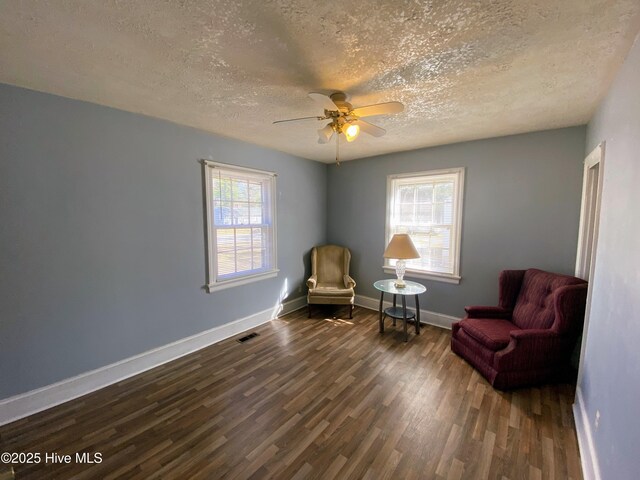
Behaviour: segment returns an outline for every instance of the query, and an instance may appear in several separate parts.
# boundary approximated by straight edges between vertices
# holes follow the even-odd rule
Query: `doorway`
[[[584,324],[581,342],[578,370],[578,386],[582,379],[582,366],[588,330],[592,291],[592,282],[594,273],[600,215],[600,210],[604,168],[604,151],[605,143],[601,142],[587,157],[584,162],[583,182],[581,208],[575,272],[575,276],[589,281],[586,304]]]
[[[586,158],[584,164],[582,199],[577,254],[575,272],[575,276],[588,281],[591,277],[593,262],[595,255],[599,222],[601,189],[602,185],[602,174],[604,147],[604,142],[596,147]]]

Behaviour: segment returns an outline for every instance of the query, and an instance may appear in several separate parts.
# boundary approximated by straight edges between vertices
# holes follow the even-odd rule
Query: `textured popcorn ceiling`
[[[587,123],[626,54],[640,25],[640,1],[634,0],[391,1],[249,0],[118,0],[36,1],[4,0],[0,2],[0,82],[11,84],[154,116],[320,161],[333,162],[335,146],[317,144],[316,129],[325,125],[313,120],[297,124],[271,125],[272,120],[322,114],[306,94],[311,91],[346,90],[355,106],[398,99],[407,106],[404,113],[387,117],[373,117],[371,121],[387,129],[386,137],[375,138],[364,135],[341,149],[344,160],[440,144]]]

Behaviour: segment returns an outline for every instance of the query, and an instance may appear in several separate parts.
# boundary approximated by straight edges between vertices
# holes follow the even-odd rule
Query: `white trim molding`
[[[423,323],[450,330],[452,327],[452,323],[460,320],[460,318],[436,312],[420,309],[420,321]],[[377,311],[379,310],[379,300],[373,298],[360,295],[355,295],[355,304],[362,307]],[[392,302],[384,300],[383,304],[383,308],[387,308],[392,306]],[[410,299],[408,303],[412,303]]]
[[[208,293],[242,285],[258,281],[276,277],[279,271],[278,269],[271,271],[248,276],[244,276],[237,279],[210,284],[204,285]]]
[[[573,410],[577,436],[578,440],[583,476],[585,480],[601,480],[600,469],[590,424],[584,401],[579,385],[576,390],[576,400],[573,406]]]
[[[0,400],[0,425],[4,425],[95,391],[204,348],[268,322],[277,317],[294,311],[306,306],[306,297],[302,296],[284,303],[277,302],[273,307],[162,346],[56,383],[21,394]]]

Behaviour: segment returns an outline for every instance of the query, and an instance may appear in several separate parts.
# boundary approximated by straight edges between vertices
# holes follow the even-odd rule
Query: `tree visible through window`
[[[421,257],[407,261],[407,272],[429,273],[454,277],[459,277],[460,219],[462,202],[463,168],[451,170],[389,176],[387,232],[387,243],[395,233],[406,233],[410,235]],[[387,265],[395,265],[395,260],[390,260]]]
[[[275,176],[268,172],[263,172],[207,162],[205,165],[207,186],[209,253],[209,288],[237,279],[275,272],[275,204],[274,200]]]

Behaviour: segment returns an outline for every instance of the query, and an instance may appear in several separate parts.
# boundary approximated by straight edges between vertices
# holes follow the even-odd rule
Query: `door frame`
[[[581,384],[583,372],[583,361],[586,345],[589,322],[596,257],[599,230],[604,168],[605,142],[603,141],[594,148],[585,159],[584,163],[582,197],[575,271],[575,277],[585,278],[585,274],[589,281],[586,301],[584,323],[580,352],[577,385]],[[598,174],[597,183],[593,184],[593,177]],[[588,270],[586,267],[587,260],[590,254]],[[591,252],[588,248],[591,236]],[[589,188],[594,185],[595,191]],[[597,173],[594,168],[598,166]]]

